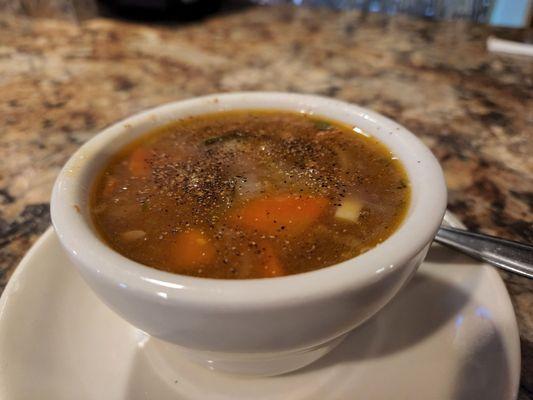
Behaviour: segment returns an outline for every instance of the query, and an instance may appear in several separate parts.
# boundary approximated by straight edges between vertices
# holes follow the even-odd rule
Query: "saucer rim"
[[[517,371],[517,374],[509,374],[510,384],[512,391],[511,399],[517,398],[520,385],[521,357],[521,353],[519,332],[516,317],[509,294],[501,276],[493,267],[486,267],[486,264],[473,261],[484,271],[480,273],[488,274],[487,277],[498,289],[498,307],[508,314],[509,320],[505,330],[499,332],[507,337],[508,341],[507,353],[509,357],[508,362],[511,371]],[[4,311],[9,305],[9,301],[12,295],[16,293],[20,278],[25,271],[35,260],[35,254],[44,246],[51,241],[56,233],[52,227],[49,227],[36,241],[27,252],[20,262],[10,278],[0,298],[0,331],[6,318],[3,318]],[[451,226],[460,227],[465,227],[453,214],[447,212],[445,219]],[[117,314],[116,318],[121,318]],[[2,392],[0,387],[0,397]]]

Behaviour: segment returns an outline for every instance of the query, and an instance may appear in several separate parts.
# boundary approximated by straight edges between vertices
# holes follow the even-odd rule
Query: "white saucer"
[[[64,255],[53,230],[49,229],[24,258],[11,279],[0,301],[0,399],[80,400],[195,399],[231,400],[246,399],[365,399],[405,399],[504,400],[516,398],[519,380],[520,352],[516,320],[507,292],[498,274],[491,268],[439,246],[434,245],[420,270],[406,288],[381,312],[354,332],[330,354],[306,368],[284,376],[252,379],[220,374],[192,364],[184,359],[169,361],[164,356],[162,344],[129,325],[102,304],[83,282]]]

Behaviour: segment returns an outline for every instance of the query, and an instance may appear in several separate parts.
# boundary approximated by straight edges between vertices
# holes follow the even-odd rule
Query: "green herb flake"
[[[397,189],[403,189],[407,188],[407,182],[405,180],[401,179],[398,184]]]
[[[231,140],[240,139],[244,137],[244,133],[243,133],[239,131],[235,131],[225,134],[211,137],[204,140],[204,145],[209,146],[218,143]]]
[[[323,120],[313,120],[314,127],[321,131],[326,130],[332,129],[332,125],[328,122]]]
[[[222,141],[223,136],[213,136],[215,137],[211,137],[205,140],[204,141],[204,145],[211,145],[216,143]]]

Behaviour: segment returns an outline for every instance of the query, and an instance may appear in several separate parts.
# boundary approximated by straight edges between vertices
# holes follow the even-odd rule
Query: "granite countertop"
[[[444,166],[449,192],[449,206],[471,229],[533,243],[533,70],[532,60],[487,54],[484,42],[491,33],[511,37],[521,32],[491,29],[462,22],[428,22],[401,17],[370,16],[364,19],[360,14],[289,8],[253,8],[178,27],[168,25],[152,26],[94,18],[78,24],[64,21],[0,16],[0,220],[0,293],[20,259],[50,223],[49,198],[53,181],[63,163],[80,145],[111,122],[143,109],[173,100],[216,92],[243,90],[278,90],[321,94],[357,103],[389,116],[412,130],[431,148]],[[520,329],[522,350],[522,380],[519,400],[533,399],[533,281],[502,273],[514,305]]]

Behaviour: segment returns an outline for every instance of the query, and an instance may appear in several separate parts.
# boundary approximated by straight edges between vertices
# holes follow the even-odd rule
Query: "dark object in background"
[[[100,14],[116,17],[116,16],[138,20],[178,20],[185,21],[198,19],[219,10],[222,0],[99,0],[99,8]]]
[[[379,13],[391,15],[402,14],[406,14],[432,20],[453,20],[457,19],[473,21],[479,23],[485,23],[489,21],[490,13],[493,4],[498,0],[252,0],[253,2],[265,5],[270,5],[287,3],[301,6],[326,7],[341,10],[360,10],[364,13]],[[500,0],[503,1],[519,1],[517,0]]]

